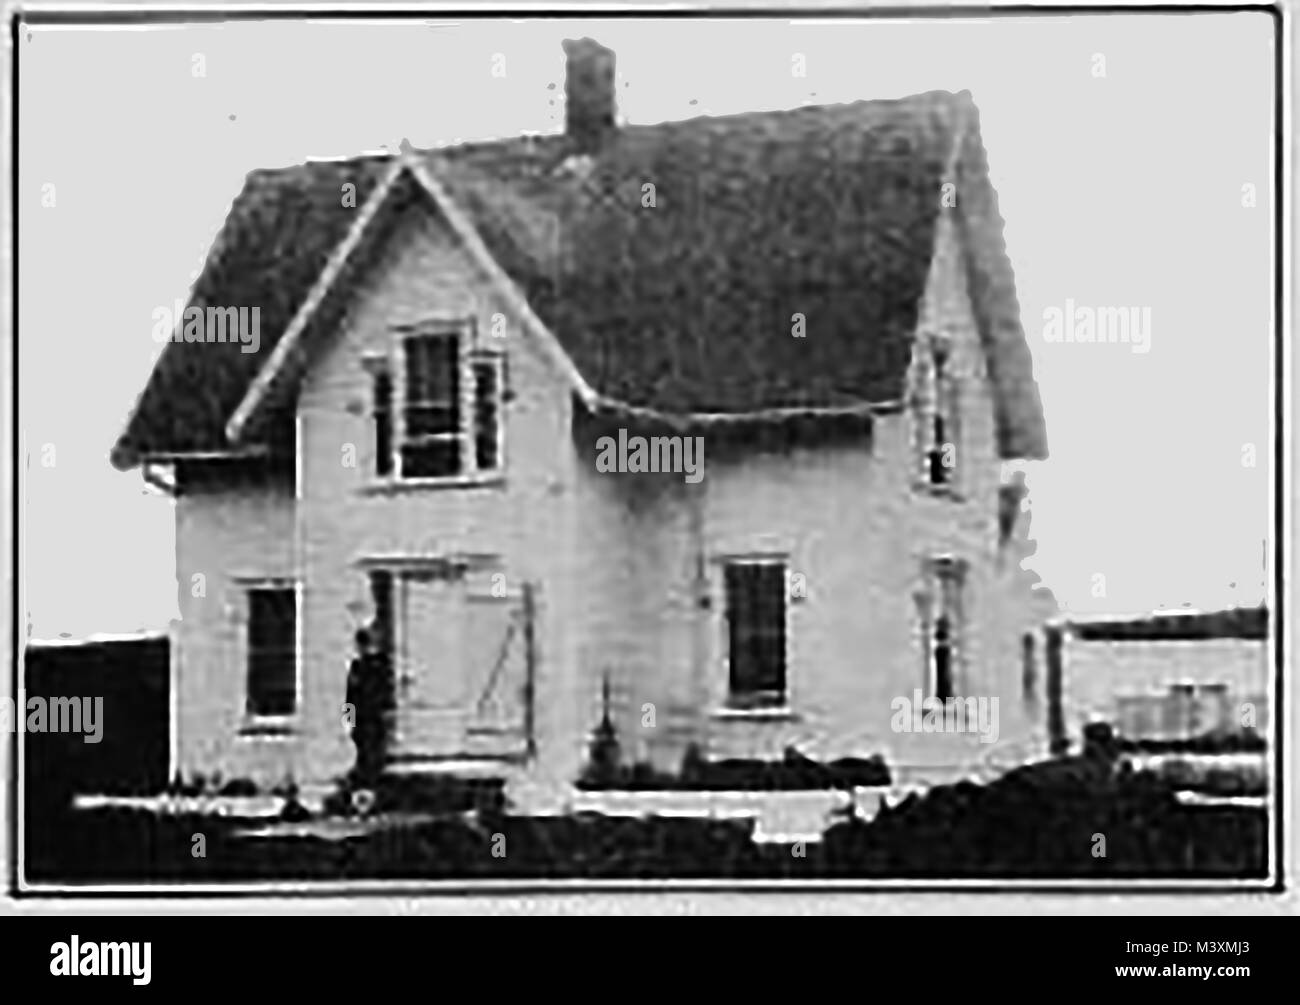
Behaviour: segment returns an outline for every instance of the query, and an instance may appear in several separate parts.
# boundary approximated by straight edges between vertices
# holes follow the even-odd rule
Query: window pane
[[[461,473],[460,438],[444,438],[404,444],[401,451],[402,463],[402,474],[403,478],[440,477],[456,475]]]
[[[406,398],[409,403],[433,403],[454,404],[458,398],[459,372],[458,338],[453,335],[408,337],[404,342],[406,357]]]
[[[248,682],[247,711],[254,715],[286,715],[294,713],[296,701],[296,593],[291,589],[258,589],[249,591],[248,646]]]
[[[475,363],[473,368],[475,384],[474,411],[474,424],[475,466],[479,471],[494,470],[499,466],[499,439],[500,385],[498,363],[490,360]]]
[[[944,462],[944,448],[938,448],[929,450],[928,457],[929,484],[936,486],[947,485],[949,480],[949,470]]]
[[[453,406],[443,405],[421,405],[406,407],[406,426],[405,433],[408,438],[426,435],[449,434],[459,433],[459,409]]]
[[[940,700],[945,700],[953,696],[953,656],[950,618],[945,614],[941,614],[936,620],[933,643],[934,697]]]
[[[406,360],[406,396],[403,410],[405,443],[402,448],[402,477],[433,477],[458,474],[461,470],[459,449],[454,442],[410,442],[423,437],[461,433],[461,416],[459,394],[459,342],[456,335],[445,335],[412,337],[404,340]]]
[[[742,698],[762,694],[779,701],[784,696],[786,684],[786,642],[785,633],[786,601],[785,570],[783,565],[772,563],[737,563],[726,566],[725,580],[730,649],[730,687],[733,696]]]
[[[933,592],[936,606],[934,620],[930,627],[930,655],[931,685],[934,697],[944,699],[955,696],[962,646],[962,598],[963,576],[961,565],[949,559],[937,559],[933,567]]]

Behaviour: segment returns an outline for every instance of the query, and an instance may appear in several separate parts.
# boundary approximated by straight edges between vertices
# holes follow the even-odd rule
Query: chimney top
[[[593,154],[615,127],[615,52],[588,37],[564,40],[563,45],[566,56],[566,132],[578,153]]]

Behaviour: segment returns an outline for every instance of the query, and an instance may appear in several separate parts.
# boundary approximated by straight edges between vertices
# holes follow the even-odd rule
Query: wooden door
[[[464,657],[464,581],[453,569],[445,572],[404,572],[397,583],[398,629],[397,656],[398,678],[394,752],[400,756],[452,756],[463,752],[470,702]]]

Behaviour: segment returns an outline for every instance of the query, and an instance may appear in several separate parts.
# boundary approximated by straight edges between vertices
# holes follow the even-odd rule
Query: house
[[[1264,748],[1271,734],[1269,681],[1272,673],[1266,607],[1204,612],[1162,612],[1147,616],[1102,619],[1052,618],[1046,629],[1052,711],[1049,715],[1053,750],[1078,749],[1084,728],[1091,722],[1108,722],[1127,745],[1152,749],[1213,749],[1217,746]]]
[[[432,771],[485,762],[504,771],[531,805],[553,804],[581,771],[591,730],[608,711],[624,757],[672,771],[692,744],[710,758],[777,757],[790,745],[816,758],[883,753],[900,778],[973,770],[993,754],[1047,746],[1028,633],[1043,620],[1025,573],[1021,488],[1003,481],[1004,462],[1046,456],[1044,424],[972,100],[964,91],[631,127],[616,122],[613,52],[588,39],[568,43],[565,132],[250,173],[193,289],[190,308],[162,353],[112,456],[175,494],[179,622],[173,642],[175,769],[316,782],[340,775],[353,760],[343,715],[345,672],[357,626],[375,623],[399,670],[394,770]],[[1000,700],[996,733],[913,731],[898,702],[970,696]],[[597,466],[602,450],[641,437],[671,468],[685,440],[702,445],[703,477]],[[235,307],[261,325],[255,339],[215,338],[202,322]]]

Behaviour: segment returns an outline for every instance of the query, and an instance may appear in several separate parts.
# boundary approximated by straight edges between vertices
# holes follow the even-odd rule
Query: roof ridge
[[[954,91],[936,88],[893,97],[869,98],[843,102],[825,102],[781,108],[761,109],[713,115],[703,114],[683,119],[666,119],[655,122],[620,123],[615,134],[628,134],[717,123],[723,125],[768,118],[810,116],[822,113],[874,107],[924,105],[933,110],[965,112],[965,108],[976,109],[969,89]],[[408,154],[423,159],[441,156],[457,157],[467,154],[533,145],[567,148],[570,138],[563,132],[530,132],[451,143],[438,143],[431,146],[412,146]],[[246,181],[256,176],[271,179],[279,179],[317,167],[333,166],[346,167],[368,163],[380,164],[401,157],[400,152],[383,150],[348,155],[309,157],[297,163],[279,166],[252,168],[246,175]]]

